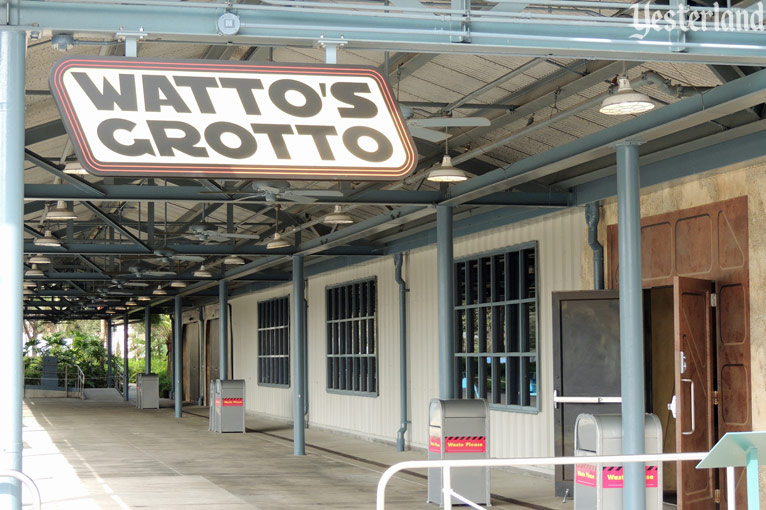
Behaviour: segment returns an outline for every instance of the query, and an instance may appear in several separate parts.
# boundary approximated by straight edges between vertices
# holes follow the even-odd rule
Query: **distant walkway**
[[[114,402],[123,401],[122,395],[114,388],[90,388],[88,389],[84,389],[84,399],[89,401],[104,402]]]
[[[94,399],[31,399],[25,401],[24,430],[24,471],[34,479],[41,489],[45,510],[137,509],[162,510],[198,509],[203,510],[305,510],[319,508],[346,510],[374,509],[377,483],[384,469],[395,462],[425,458],[424,451],[397,453],[393,445],[365,441],[314,429],[306,429],[307,457],[293,457],[292,425],[248,416],[246,434],[217,434],[208,432],[207,407],[186,407],[183,419],[175,419],[170,408],[142,411],[103,390],[93,392]],[[551,476],[493,471],[493,509],[572,510],[571,500],[564,505],[554,496]],[[408,473],[391,480],[387,494],[388,510],[438,510],[438,506],[426,503],[426,473]]]

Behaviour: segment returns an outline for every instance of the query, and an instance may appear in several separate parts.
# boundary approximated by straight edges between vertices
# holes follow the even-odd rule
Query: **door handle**
[[[682,431],[682,435],[692,435],[695,431],[695,416],[694,393],[695,386],[692,379],[687,379],[681,378],[682,385],[684,383],[690,383],[690,395],[691,427],[691,431]]]
[[[553,401],[554,409],[557,409],[559,403],[583,404],[598,404],[621,403],[622,401],[621,397],[590,396],[559,396],[557,390],[554,390],[553,395]]]

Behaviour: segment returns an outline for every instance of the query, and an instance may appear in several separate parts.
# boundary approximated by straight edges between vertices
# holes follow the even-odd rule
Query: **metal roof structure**
[[[405,251],[434,242],[435,205],[454,206],[455,235],[531,218],[561,208],[583,205],[615,194],[613,143],[627,138],[641,141],[642,186],[763,157],[766,47],[761,30],[721,31],[640,30],[633,17],[636,3],[567,0],[476,2],[361,1],[351,2],[273,0],[237,3],[99,0],[64,2],[23,0],[7,3],[6,24],[27,31],[24,219],[26,255],[46,254],[52,263],[39,266],[45,274],[31,278],[24,313],[30,319],[102,318],[134,297],[151,296],[153,309],[169,305],[177,293],[193,304],[217,296],[216,282],[227,279],[233,295],[289,280],[291,255],[305,255],[308,275],[373,257]],[[490,125],[449,127],[444,137],[412,129],[420,156],[416,172],[400,182],[265,181],[173,178],[105,178],[64,172],[78,163],[47,85],[50,70],[61,57],[75,55],[120,56],[135,47],[139,58],[194,59],[319,63],[334,59],[343,64],[376,66],[386,76],[411,127],[452,119],[484,117]],[[598,107],[624,72],[636,90],[649,96],[659,108],[641,115],[607,116]],[[439,162],[446,151],[471,178],[457,185],[438,185],[425,180],[427,171]],[[339,203],[355,222],[347,226],[327,225],[322,220]],[[281,232],[292,246],[271,251],[265,244],[275,234],[277,215]],[[78,215],[74,220],[51,220],[51,211],[62,201]],[[62,246],[36,246],[48,229]],[[246,264],[234,266],[223,263],[228,255],[242,256]],[[670,7],[652,4],[645,8],[666,14]],[[213,276],[200,278],[193,273],[204,266]],[[151,295],[159,286],[167,289],[168,295]],[[708,7],[696,4],[688,12],[702,12]],[[184,281],[185,287],[169,287],[173,281]],[[739,6],[751,13],[758,4]],[[221,22],[234,19],[234,28]]]

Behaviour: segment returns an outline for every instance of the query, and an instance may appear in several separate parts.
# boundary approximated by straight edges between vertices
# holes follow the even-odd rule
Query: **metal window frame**
[[[257,357],[257,382],[258,386],[286,389],[291,387],[291,358],[290,345],[291,341],[290,320],[290,294],[285,295],[261,301],[258,301],[256,305],[258,314],[257,321],[257,344],[258,348]],[[270,352],[265,355],[261,335],[273,331],[283,331],[285,351],[284,353],[278,353]],[[263,321],[265,320],[262,311],[265,308],[278,306],[280,302],[284,302],[285,310],[285,323],[266,326]],[[280,382],[274,382],[276,378],[274,371],[275,367],[270,367],[264,371],[265,366],[261,362],[267,359],[282,359],[286,360],[286,383]],[[275,312],[271,315],[278,319],[278,314]]]
[[[379,374],[378,353],[380,348],[378,329],[378,292],[377,275],[325,286],[325,332],[326,336],[325,349],[326,389],[328,393],[369,397],[379,397]],[[363,302],[356,301],[357,297],[362,300],[363,296],[356,296],[353,292],[354,285],[372,284],[373,292],[367,294],[366,313],[362,315]],[[362,342],[368,346],[371,339],[374,344],[374,353],[360,353]],[[347,365],[342,370],[338,360],[351,360],[351,371]],[[366,378],[366,386],[369,390],[362,390],[362,378]],[[345,298],[340,294],[333,294],[340,289],[345,289]],[[341,375],[345,375],[344,383],[339,382]],[[370,384],[374,384],[374,391],[369,391]],[[340,306],[346,309],[342,312],[335,307]],[[372,314],[370,314],[370,302],[372,302]],[[372,327],[368,324],[372,320]],[[360,389],[346,389],[350,387]]]
[[[457,272],[459,265],[476,261],[478,277],[483,280],[478,285],[475,304],[469,290],[471,279],[467,276],[463,279],[465,283],[465,305],[461,296],[455,295],[453,309],[455,324],[455,394],[463,399],[462,376],[457,364],[461,361],[466,365],[467,396],[471,394],[473,388],[468,388],[468,360],[486,358],[491,358],[489,369],[484,363],[478,363],[478,379],[483,381],[473,398],[486,398],[488,387],[486,381],[488,376],[493,378],[493,387],[501,375],[495,375],[494,359],[506,359],[506,394],[511,374],[518,380],[520,387],[519,404],[497,403],[489,402],[490,409],[531,414],[540,413],[540,362],[539,319],[540,311],[539,267],[539,242],[530,241],[503,248],[456,258],[453,264],[456,284],[456,292],[460,288],[457,284]],[[492,315],[497,307],[505,308],[505,324],[503,340],[504,352],[494,352],[495,337],[479,338],[479,347],[483,346],[483,352],[474,352],[466,335],[465,352],[460,352],[462,347],[462,335],[466,333],[461,320],[461,313],[467,317],[472,311],[488,310]],[[493,261],[495,256],[502,255],[507,257],[514,253],[519,254],[516,278],[512,277],[507,269],[503,274],[505,294],[502,299],[495,301],[497,293],[496,284],[497,272],[492,261],[489,276],[489,301],[482,302],[482,282],[487,282],[482,273],[480,261],[486,257]],[[508,351],[509,309],[514,306],[520,310],[533,304],[535,310],[534,317],[527,321],[518,321],[518,350]],[[531,282],[534,286],[534,297],[523,297],[521,271],[524,266],[520,256],[524,252],[532,249],[534,256],[534,277]],[[524,359],[536,364],[536,396],[534,405],[524,405],[533,398],[528,385],[529,379],[523,377],[524,369]],[[529,328],[534,327],[534,349],[523,350],[523,336],[529,332],[521,330],[526,322]],[[510,285],[514,283],[520,287],[516,299],[508,299]],[[519,360],[515,375],[510,373],[513,369],[508,361],[513,357]],[[479,312],[478,324],[473,329],[480,331],[484,314]]]

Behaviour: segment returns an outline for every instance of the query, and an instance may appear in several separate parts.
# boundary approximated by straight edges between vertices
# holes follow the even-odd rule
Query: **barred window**
[[[376,279],[372,279],[326,288],[327,363],[327,390],[369,396],[377,396],[377,354],[376,299]]]
[[[289,298],[286,296],[265,301],[258,302],[257,306],[258,312],[258,381],[260,385],[270,385],[284,387],[290,387],[290,370],[289,347],[290,342],[289,319],[290,311]]]
[[[537,388],[537,325],[538,297],[536,277],[536,242],[494,253],[457,261],[455,265],[455,351],[456,395],[462,399],[484,398],[493,407],[511,410],[534,411],[538,409]]]

